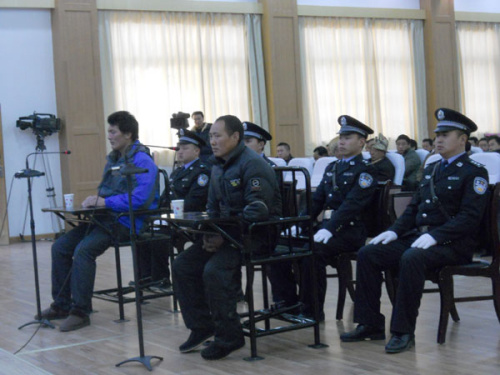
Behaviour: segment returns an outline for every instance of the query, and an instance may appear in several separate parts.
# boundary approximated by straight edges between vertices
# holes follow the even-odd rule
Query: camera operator
[[[204,116],[203,112],[199,111],[194,111],[191,116],[194,122],[194,126],[192,130],[195,134],[203,140],[205,144],[201,149],[200,158],[202,162],[207,163],[209,158],[213,155],[213,153],[210,145],[209,132],[212,124],[204,122]]]

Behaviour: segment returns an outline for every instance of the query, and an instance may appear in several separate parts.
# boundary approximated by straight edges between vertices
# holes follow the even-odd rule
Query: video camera
[[[170,120],[170,124],[171,128],[180,130],[181,129],[187,129],[189,126],[188,120],[190,117],[189,113],[177,112],[179,113],[176,113],[172,114],[172,118]]]
[[[61,129],[60,119],[55,117],[55,115],[38,113],[34,112],[33,115],[28,116],[24,117],[20,117],[16,122],[16,127],[20,128],[21,130],[25,130],[31,128],[36,135],[47,136],[57,132]]]

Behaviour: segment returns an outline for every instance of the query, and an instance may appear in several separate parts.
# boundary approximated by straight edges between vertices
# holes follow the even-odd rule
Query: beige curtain
[[[468,22],[456,22],[458,53],[461,93],[461,110],[477,124],[479,129],[479,135],[486,133],[500,133],[500,24],[492,23]]]
[[[337,118],[343,114],[351,115],[373,128],[377,134],[381,132],[393,141],[400,134],[404,133],[415,139],[427,137],[425,91],[425,71],[422,21],[414,20],[378,20],[368,19],[313,17],[299,17],[301,47],[304,114],[306,133],[306,153],[311,155],[314,147],[326,143],[335,136],[339,128]]]
[[[267,122],[267,113],[262,113],[262,97],[259,105],[252,105],[249,59],[252,59],[252,78],[263,79],[263,75],[258,76],[258,69],[254,66],[262,57],[260,30],[249,39],[249,25],[254,26],[255,21],[248,16],[230,14],[102,11],[99,15],[99,28],[105,113],[108,114],[116,110],[125,109],[136,115],[140,124],[140,138],[143,143],[157,145],[173,145],[176,141],[175,131],[170,130],[169,121],[171,114],[180,111],[191,113],[196,110],[203,110],[206,121],[213,122],[219,115],[232,114],[243,120],[253,120],[255,107],[260,118],[265,117]],[[262,87],[261,83],[254,83],[252,87]]]

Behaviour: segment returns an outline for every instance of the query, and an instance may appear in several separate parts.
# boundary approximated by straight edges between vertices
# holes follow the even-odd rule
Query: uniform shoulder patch
[[[480,177],[476,177],[474,180],[474,190],[477,194],[481,195],[485,194],[488,188],[488,183],[485,178]]]
[[[367,188],[371,186],[373,182],[373,177],[368,173],[363,172],[363,173],[360,174],[358,182],[361,188]]]
[[[200,174],[198,177],[197,182],[198,185],[202,187],[207,185],[208,181],[209,183],[209,179],[208,175],[204,174]]]
[[[477,167],[484,167],[484,165],[472,159],[469,159],[470,163],[471,164]]]
[[[261,189],[261,182],[259,178],[254,178],[250,180],[251,190],[252,191],[260,191]]]

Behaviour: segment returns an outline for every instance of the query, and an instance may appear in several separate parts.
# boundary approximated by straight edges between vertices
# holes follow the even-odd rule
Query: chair
[[[289,167],[300,167],[304,168],[308,171],[309,175],[313,172],[314,159],[308,158],[292,158],[288,164]],[[285,182],[289,182],[296,181],[296,189],[300,191],[306,189],[306,183],[305,179],[306,179],[305,175],[301,173],[295,174],[289,173],[285,173],[283,177]]]
[[[324,158],[320,158],[315,162],[311,178],[311,188],[315,188],[320,184],[324,174],[326,167],[331,163],[337,160],[337,158],[335,157],[322,157]]]
[[[484,152],[482,153],[477,153],[470,156],[471,159],[476,161],[484,165],[488,172],[489,180],[489,184],[495,184],[500,181],[500,154],[495,152]]]
[[[287,165],[285,160],[281,158],[273,157],[268,157],[268,159],[275,163],[278,167],[283,167]]]
[[[371,156],[370,152],[366,151],[362,151],[362,153],[363,159],[367,160],[371,158]]]
[[[425,160],[425,159],[429,153],[429,151],[422,149],[417,149],[415,151],[419,157],[422,164]]]
[[[314,344],[310,347],[317,348],[325,347],[320,341],[317,299],[315,305],[315,319],[300,318],[287,313],[300,308],[300,303],[296,305],[282,308],[270,308],[267,281],[266,266],[274,263],[285,262],[297,262],[305,258],[313,256],[314,244],[312,236],[294,238],[287,229],[293,226],[308,226],[310,234],[312,230],[312,221],[309,216],[299,216],[300,209],[296,198],[297,190],[294,184],[285,185],[283,175],[290,172],[296,180],[296,174],[303,174],[306,184],[305,190],[307,209],[311,209],[311,191],[309,173],[305,168],[297,167],[275,167],[275,171],[279,174],[280,188],[284,207],[288,207],[288,214],[278,220],[254,223],[250,225],[244,239],[243,264],[246,270],[246,297],[248,304],[248,312],[240,315],[243,318],[249,318],[242,322],[244,334],[250,338],[251,348],[251,356],[245,360],[257,360],[262,358],[257,355],[257,338],[289,331],[312,327],[314,331]],[[252,251],[252,233],[263,227],[270,228],[275,227],[278,233],[282,233],[282,228],[288,235],[282,234],[278,240],[278,246],[270,248],[266,254],[255,255]],[[263,309],[256,310],[253,290],[253,284],[256,269],[262,271]],[[271,319],[286,323],[286,325],[271,327]],[[317,286],[314,281],[311,289],[312,293],[317,296]],[[257,327],[260,322],[264,323],[264,327]],[[269,242],[273,243],[271,237]]]
[[[471,154],[479,153],[483,153],[483,150],[479,147],[475,146],[471,146]]]
[[[434,154],[428,157],[426,161],[424,167],[426,167],[430,164],[442,159],[442,156],[439,154]]]
[[[405,161],[403,156],[395,152],[388,152],[387,151],[386,156],[389,160],[394,165],[395,169],[394,185],[402,185],[403,180],[405,171]]]

